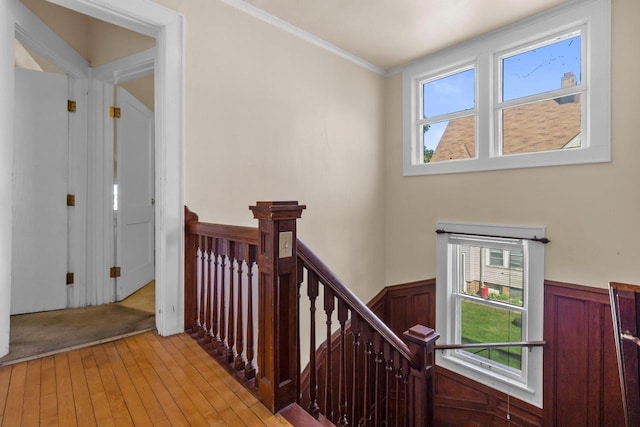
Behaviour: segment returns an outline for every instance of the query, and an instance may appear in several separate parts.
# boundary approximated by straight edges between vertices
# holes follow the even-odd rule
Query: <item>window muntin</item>
[[[440,74],[420,82],[420,103],[422,107],[418,126],[422,133],[422,162],[427,163],[474,158],[476,141],[475,128],[475,68],[469,65],[443,74]]]
[[[437,235],[436,316],[436,328],[441,335],[440,342],[447,344],[467,342],[513,342],[542,340],[544,260],[544,245],[529,239],[545,237],[544,227],[521,227],[443,222],[436,223],[436,228],[448,231]],[[436,353],[436,364],[540,407],[542,403],[542,348],[534,347],[531,351],[517,347],[506,347],[490,350],[486,348],[449,350]],[[496,238],[487,236],[515,236],[512,238]],[[493,252],[494,257],[493,266],[490,259]],[[502,263],[498,262],[501,254]]]
[[[428,56],[403,67],[403,175],[418,175],[605,162],[611,161],[611,70],[611,5],[609,0],[588,0],[564,5],[492,33]],[[439,157],[434,143],[425,143],[424,118],[423,83],[464,70],[471,66],[475,69],[475,108],[455,113],[458,122],[463,116],[473,116],[473,155],[463,160],[463,155]],[[517,60],[532,62],[540,52],[546,56],[548,66],[519,73],[543,81],[519,92],[512,90],[506,75],[504,86],[501,73],[514,71]],[[530,114],[530,108],[544,115],[570,120],[570,125],[563,126],[564,134],[559,136],[547,134],[557,126],[548,119],[535,126],[536,120],[528,120],[523,123],[536,132],[528,134],[537,144],[530,143],[512,129],[523,126],[513,119]],[[554,78],[545,78],[540,73],[543,68],[553,70],[557,64],[562,65]],[[569,52],[562,60],[548,55],[559,49]],[[445,116],[427,118],[433,122],[448,122],[451,118]],[[440,132],[443,137],[436,147],[447,146],[445,132]],[[425,150],[434,150],[426,156],[430,161],[425,163]],[[561,111],[572,110],[571,114],[557,114]]]

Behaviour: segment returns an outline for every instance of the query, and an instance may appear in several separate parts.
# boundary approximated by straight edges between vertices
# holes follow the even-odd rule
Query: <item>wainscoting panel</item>
[[[553,282],[545,282],[545,325],[544,336],[547,341],[544,354],[544,412],[546,424],[557,426],[624,426],[624,418],[609,298],[607,290]]]
[[[543,410],[438,366],[435,377],[435,414],[437,426],[568,426],[625,426],[608,291],[604,289],[547,281],[545,287],[544,338],[547,342],[544,351],[544,387]],[[399,336],[410,327],[418,323],[431,327],[435,326],[435,279],[384,288],[368,305]],[[303,400],[308,402],[308,371],[301,377]],[[333,336],[332,342],[333,361],[337,360],[337,335]],[[322,357],[318,357],[318,370],[324,371],[321,361]],[[327,350],[324,344],[318,351],[319,356]]]

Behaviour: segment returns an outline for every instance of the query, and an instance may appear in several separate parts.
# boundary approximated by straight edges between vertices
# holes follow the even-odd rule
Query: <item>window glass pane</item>
[[[475,158],[475,115],[445,121],[422,125],[424,156],[423,163],[436,162],[458,159],[466,159]]]
[[[479,302],[465,300],[461,302],[461,344],[478,343],[518,342],[522,340],[522,317],[521,313],[504,308],[490,306]],[[516,369],[521,371],[521,355],[522,351],[520,347],[503,347],[505,348],[470,349],[465,351],[478,357]]]
[[[568,149],[581,147],[581,99],[580,94],[576,94],[505,109],[502,112],[502,151],[504,155]]]
[[[489,265],[494,266],[498,266],[502,267],[504,262],[504,255],[502,250],[492,249],[490,249],[489,254],[490,256]]]
[[[423,118],[430,118],[445,114],[468,110],[475,108],[475,69],[471,69],[454,74],[422,84],[423,98]]]
[[[581,84],[581,37],[578,35],[502,59],[502,73],[503,101],[507,101],[523,97],[542,93],[562,88]]]
[[[461,269],[460,274],[459,292],[466,295],[479,297],[492,300],[519,307],[523,307],[523,295],[524,279],[522,267],[504,267],[503,261],[504,251],[472,245],[458,245],[460,257],[459,264]],[[495,265],[489,256],[500,254],[500,260],[495,259]],[[522,252],[518,252],[520,256],[520,264],[522,264]]]
[[[515,269],[522,269],[523,267],[523,256],[522,252],[516,252],[512,251],[511,253],[510,251],[510,268]]]

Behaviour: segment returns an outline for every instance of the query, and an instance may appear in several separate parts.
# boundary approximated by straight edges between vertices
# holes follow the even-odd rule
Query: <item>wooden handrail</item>
[[[384,340],[388,342],[406,359],[410,361],[413,367],[417,367],[419,363],[409,349],[406,343],[403,341],[384,323],[351,291],[343,284],[317,255],[302,241],[298,238],[298,257],[302,259],[306,267],[310,269],[319,276],[321,282],[328,286],[336,293],[338,297],[346,302],[350,309],[354,311],[374,329]]]
[[[258,245],[259,241],[258,227],[235,226],[211,223],[197,222],[189,222],[187,231],[193,234],[233,241],[254,245]]]
[[[437,350],[461,349],[474,348],[489,348],[512,347],[541,347],[546,345],[546,341],[524,341],[520,342],[513,342],[491,343],[480,343],[458,344],[449,344],[435,345],[433,349]]]

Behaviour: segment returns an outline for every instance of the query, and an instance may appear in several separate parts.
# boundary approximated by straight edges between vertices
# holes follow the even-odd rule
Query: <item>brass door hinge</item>
[[[72,272],[68,272],[66,275],[66,284],[69,285],[70,285],[74,283],[74,273]]]
[[[121,268],[119,267],[115,267],[115,266],[110,268],[110,278],[116,278],[121,276]]]
[[[67,108],[68,112],[76,112],[76,101],[68,100]]]
[[[67,196],[67,206],[75,206],[75,195],[69,194]]]
[[[121,116],[121,109],[118,107],[110,107],[110,117],[115,118],[120,118]]]

